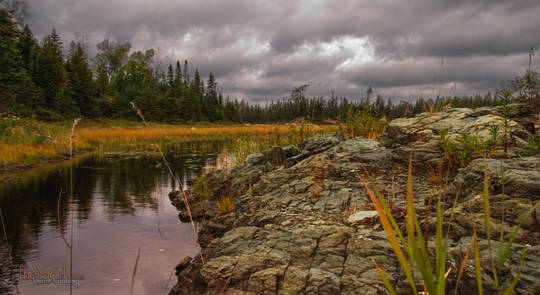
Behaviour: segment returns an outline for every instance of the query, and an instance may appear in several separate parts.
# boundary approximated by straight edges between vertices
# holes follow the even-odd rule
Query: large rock
[[[477,135],[480,141],[483,142],[490,140],[491,136],[489,130],[490,126],[500,126],[502,133],[502,117],[500,116],[497,108],[492,107],[474,111],[476,110],[465,108],[455,108],[444,112],[432,113],[422,113],[413,118],[401,118],[391,121],[388,126],[387,133],[388,137],[397,143],[404,145],[417,140],[429,141],[439,137],[440,132],[444,130],[448,131],[448,137],[457,142],[463,134]],[[515,121],[510,120],[508,127],[508,132],[511,137],[510,142],[514,145],[523,147],[532,134]]]
[[[199,236],[201,255],[181,267],[175,287],[170,294],[218,294],[223,290],[227,294],[385,294],[385,287],[372,263],[374,261],[383,268],[399,294],[410,294],[410,289],[375,214],[361,179],[367,180],[367,173],[390,204],[392,213],[399,223],[404,223],[405,192],[409,154],[412,150],[415,166],[413,182],[414,203],[421,220],[425,220],[427,199],[434,194],[433,179],[426,173],[417,173],[418,169],[435,163],[443,157],[429,141],[389,150],[376,142],[362,138],[344,141],[334,137],[310,140],[296,150],[275,148],[251,157],[244,163],[226,172],[221,171],[209,176],[215,184],[216,193],[226,189],[236,196],[236,210],[226,215],[214,215],[202,221]],[[483,172],[485,168],[495,173],[500,165],[498,160],[474,160],[468,169],[460,170],[448,189],[450,195],[455,195],[457,187],[461,187],[452,227],[448,266],[459,266],[469,246],[473,225],[478,229],[484,255],[486,238],[482,223],[482,199],[478,197],[482,190]],[[538,158],[503,160],[505,190],[503,195],[499,182],[502,178],[492,177],[492,214],[494,233],[500,228],[509,232],[523,213],[537,200],[540,169]],[[524,269],[523,281],[518,284],[519,294],[534,294],[538,262],[538,212],[533,216],[527,217],[510,255],[510,260],[501,277],[502,282],[512,281],[522,245],[527,242],[535,249]],[[474,269],[467,267],[459,294],[474,294]],[[487,268],[484,272],[486,290],[493,290],[493,281]],[[455,285],[457,272],[452,270],[448,280],[450,289]],[[434,218],[430,224],[430,246],[434,242]],[[288,166],[287,161],[301,155],[302,158]],[[277,158],[281,161],[269,166],[267,162]],[[449,219],[450,210],[444,215]]]

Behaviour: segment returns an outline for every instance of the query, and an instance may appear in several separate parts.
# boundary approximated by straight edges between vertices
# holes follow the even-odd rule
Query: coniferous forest
[[[497,104],[496,99],[489,92],[486,96],[420,98],[413,102],[397,102],[379,95],[369,98],[374,91],[370,88],[353,100],[335,95],[332,90],[329,97],[306,97],[304,93],[308,85],[301,85],[291,90],[290,97],[275,99],[265,105],[253,104],[224,96],[218,89],[216,77],[211,73],[205,81],[195,66],[186,61],[162,65],[154,48],[143,51],[131,51],[131,44],[106,39],[97,44],[98,53],[93,57],[87,56],[87,44],[81,41],[64,44],[54,29],[40,41],[36,40],[28,26],[21,27],[15,19],[6,10],[0,10],[0,29],[2,35],[0,57],[0,113],[34,118],[39,120],[56,121],[67,117],[78,116],[89,118],[112,118],[135,119],[129,102],[133,101],[149,120],[177,123],[206,121],[253,122],[284,122],[299,118],[317,122],[327,119],[336,120],[344,119],[349,111],[369,111],[374,117],[391,119],[397,117],[413,115],[434,106],[475,107]]]

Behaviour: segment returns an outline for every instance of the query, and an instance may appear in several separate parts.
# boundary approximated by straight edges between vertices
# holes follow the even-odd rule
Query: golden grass
[[[206,139],[217,139],[243,135],[272,136],[286,133],[295,132],[294,125],[276,124],[228,125],[193,126],[157,124],[152,128],[150,133],[145,126],[119,127],[97,127],[91,126],[78,128],[77,134],[73,140],[74,150],[79,151],[83,149],[90,149],[103,152],[133,149],[150,149],[150,144],[155,140],[167,140],[192,141]],[[48,141],[43,143],[0,142],[0,166],[16,164],[29,164],[48,159],[60,157],[69,154],[68,128],[55,128],[60,132],[51,135],[57,142]],[[335,126],[323,125],[311,125],[311,130],[316,132],[336,130]]]
[[[161,138],[182,136],[221,135],[244,134],[264,134],[276,132],[281,133],[289,132],[291,128],[287,125],[243,125],[239,126],[221,126],[199,127],[177,126],[168,126],[151,128],[152,132],[147,132],[146,127],[116,127],[104,129],[102,128],[90,128],[82,129],[78,132],[78,136],[82,141],[103,140],[121,140],[128,141],[136,139],[144,139]],[[315,130],[321,130],[321,127],[315,126]]]
[[[67,152],[67,144],[28,144],[8,143],[0,144],[0,165],[19,164],[26,164],[49,158],[57,157]]]

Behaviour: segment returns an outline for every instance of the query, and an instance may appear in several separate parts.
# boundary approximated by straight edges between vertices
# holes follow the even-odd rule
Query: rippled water
[[[0,294],[16,294],[16,283],[20,294],[69,294],[69,285],[61,281],[46,280],[51,277],[64,278],[64,272],[69,274],[70,254],[62,236],[69,242],[72,217],[75,225],[73,229],[73,264],[74,294],[129,294],[132,274],[139,248],[141,252],[135,277],[134,294],[166,294],[176,280],[173,274],[174,267],[183,257],[196,255],[198,249],[190,224],[181,223],[178,218],[178,212],[170,203],[168,193],[172,188],[173,182],[159,155],[136,155],[104,156],[92,155],[74,160],[73,168],[73,203],[69,204],[70,163],[62,163],[16,173],[0,174],[0,203],[13,259],[11,264],[6,243],[0,243]],[[204,167],[210,167],[216,164],[217,155],[223,148],[224,143],[219,141],[187,143],[169,146],[165,153],[172,169],[182,181],[196,177]],[[61,189],[63,192],[59,208],[57,200]]]

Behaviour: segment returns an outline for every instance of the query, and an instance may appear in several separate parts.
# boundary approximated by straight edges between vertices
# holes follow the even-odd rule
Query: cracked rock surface
[[[429,182],[428,164],[443,161],[439,146],[425,143],[415,149],[414,143],[389,149],[374,141],[362,138],[344,140],[337,135],[309,140],[297,148],[273,148],[262,153],[250,156],[245,163],[226,171],[218,171],[206,177],[214,193],[207,202],[215,201],[223,193],[234,194],[237,209],[233,212],[222,215],[214,211],[199,215],[204,217],[199,225],[199,239],[201,254],[192,259],[183,260],[176,268],[178,281],[169,294],[295,294],[386,294],[385,288],[372,262],[376,262],[385,272],[399,294],[410,294],[410,289],[370,203],[358,175],[368,171],[379,189],[394,205],[398,223],[403,223],[406,177],[409,153],[413,149],[413,182],[416,209],[422,221],[428,213],[426,209],[427,200],[434,191],[434,185]],[[540,157],[528,157],[503,160],[479,159],[452,175],[447,196],[451,201],[458,194],[458,201],[450,235],[448,266],[451,270],[448,279],[448,290],[453,292],[459,267],[471,244],[472,226],[478,228],[484,271],[484,290],[493,290],[493,280],[490,276],[487,241],[483,227],[482,200],[478,198],[483,188],[483,173],[486,168],[491,178],[493,231],[495,243],[502,228],[507,237],[519,219],[540,197]],[[538,294],[540,261],[539,208],[532,215],[526,217],[500,281],[509,284],[518,270],[521,249],[527,242],[530,246],[516,294]],[[459,290],[459,294],[476,294],[474,268],[469,259]],[[430,236],[434,236],[434,212],[431,213]],[[501,165],[506,167],[504,178],[498,176]],[[183,211],[182,204],[178,203],[179,210]],[[449,220],[450,209],[445,214]],[[455,120],[466,118],[457,116]]]

